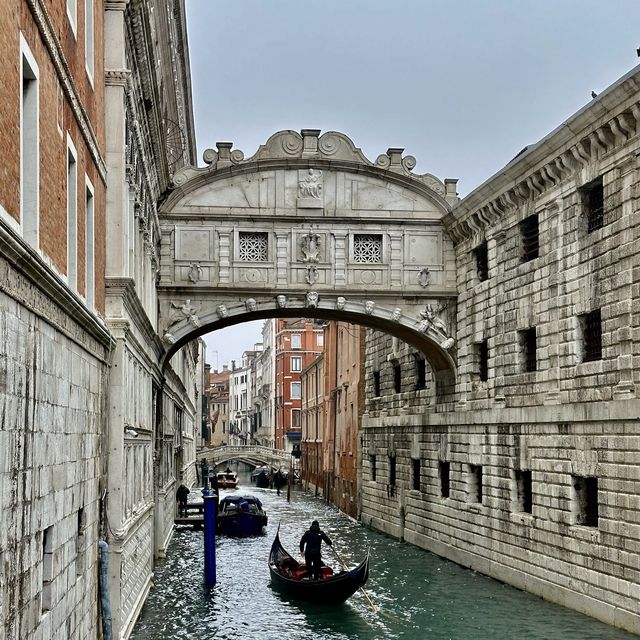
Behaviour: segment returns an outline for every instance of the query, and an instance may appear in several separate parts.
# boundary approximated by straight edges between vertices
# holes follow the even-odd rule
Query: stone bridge
[[[457,200],[454,179],[442,182],[430,174],[414,175],[415,158],[403,155],[403,149],[391,148],[371,163],[345,134],[306,129],[276,133],[248,159],[230,143],[217,143],[217,150],[204,151],[205,168],[184,168],[173,177],[174,187],[160,207],[161,248],[158,290],[160,313],[158,324],[169,357],[180,347],[199,335],[245,321],[275,317],[302,317],[343,320],[387,331],[422,350],[435,373],[455,374],[455,348],[456,286],[454,249],[441,221]]]
[[[204,459],[212,467],[230,460],[236,460],[257,466],[268,465],[278,468],[283,467],[289,468],[291,460],[291,454],[285,451],[256,445],[227,445],[209,449],[204,449],[197,454],[198,463]]]

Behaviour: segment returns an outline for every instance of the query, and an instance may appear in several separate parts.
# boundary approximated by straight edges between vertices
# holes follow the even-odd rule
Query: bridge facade
[[[256,466],[269,465],[275,468],[289,468],[291,463],[291,454],[285,451],[256,445],[226,445],[210,449],[204,449],[197,454],[198,464],[204,459],[210,467],[214,467],[218,465],[231,460],[235,460],[247,463]]]

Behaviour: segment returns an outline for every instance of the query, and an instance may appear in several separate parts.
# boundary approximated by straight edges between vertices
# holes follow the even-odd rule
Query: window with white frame
[[[301,342],[301,335],[297,333],[295,333],[291,335],[291,348],[294,349],[300,349],[302,345]]]
[[[92,310],[95,306],[95,239],[94,216],[94,190],[92,185],[88,178],[86,178],[85,199],[85,295],[88,307]]]
[[[301,382],[291,382],[291,386],[290,388],[291,392],[290,395],[291,399],[301,399]]]
[[[77,0],[67,0],[67,14],[72,30],[75,35],[77,26]]]
[[[324,345],[324,334],[317,334],[316,339],[316,345],[319,347],[323,347]]]
[[[292,356],[291,359],[291,371],[294,372],[301,372],[302,370],[302,357],[298,356]]]
[[[20,202],[22,231],[24,239],[36,249],[39,245],[39,80],[39,72],[33,56],[22,35],[20,39],[21,54],[20,59],[22,82],[21,80],[20,121]]]
[[[86,69],[90,79],[93,83],[94,67],[94,0],[85,0],[85,55]]]
[[[77,289],[77,219],[77,153],[72,141],[68,138],[67,145],[67,274],[68,284],[71,289]]]

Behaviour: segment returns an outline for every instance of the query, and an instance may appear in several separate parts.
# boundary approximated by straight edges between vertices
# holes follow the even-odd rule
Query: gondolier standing
[[[300,541],[300,550],[301,556],[304,552],[306,566],[312,580],[316,580],[320,577],[321,565],[321,545],[323,540],[329,547],[333,544],[329,538],[320,528],[318,521],[314,520],[311,525],[310,529],[305,532]]]

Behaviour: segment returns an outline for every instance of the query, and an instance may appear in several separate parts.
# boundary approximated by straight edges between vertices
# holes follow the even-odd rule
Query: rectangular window
[[[380,397],[381,393],[380,376],[380,371],[375,370],[377,371],[373,371],[373,396],[376,397]]]
[[[302,370],[302,357],[298,356],[292,356],[290,362],[290,368],[291,372],[301,372]]]
[[[584,186],[580,193],[582,202],[583,213],[586,217],[587,223],[587,231],[590,233],[604,226],[604,193],[602,176]]]
[[[300,429],[300,422],[301,410],[299,409],[292,409],[291,414],[291,428],[294,429]]]
[[[539,226],[538,215],[534,214],[526,218],[519,223],[522,251],[522,262],[526,262],[534,259],[539,256]]]
[[[468,464],[468,485],[467,500],[471,503],[482,503],[483,499],[483,469],[481,465],[476,465]]]
[[[51,586],[53,578],[53,525],[43,530],[42,539],[42,564],[43,562],[42,577],[41,608],[43,613],[47,611],[51,610],[52,600],[52,593]]]
[[[22,76],[20,110],[20,208],[22,231],[24,239],[35,248],[39,248],[39,94],[38,67],[21,33],[20,37],[21,53],[21,70]]]
[[[85,49],[86,69],[90,79],[93,83],[94,67],[94,0],[85,0]]]
[[[323,347],[324,345],[324,335],[322,334],[317,334],[316,337],[316,343],[317,347]]]
[[[91,309],[95,309],[95,243],[94,210],[94,202],[93,187],[87,178],[86,184],[85,219],[85,286],[87,306]]]
[[[533,327],[520,332],[520,340],[523,357],[524,372],[532,372],[537,370],[537,347],[536,328]]]
[[[355,234],[353,242],[353,261],[356,263],[382,263],[382,235],[376,234]]]
[[[392,487],[396,485],[396,456],[389,456],[389,483]]]
[[[71,289],[77,290],[77,231],[78,227],[77,210],[77,154],[70,139],[68,139],[67,154],[67,274],[68,284]]]
[[[602,360],[602,334],[601,311],[599,308],[579,317],[582,336],[582,344],[583,362]]]
[[[291,384],[290,389],[291,391],[290,395],[291,399],[300,399],[301,397],[301,382],[291,382]]]
[[[402,384],[401,367],[399,363],[395,363],[393,368],[394,378],[394,393],[400,393],[402,388]]]
[[[376,455],[370,455],[369,457],[370,469],[370,476],[372,481],[376,481],[377,470],[376,467]]]
[[[446,498],[450,497],[450,461],[439,461],[439,469],[440,489],[441,497]]]
[[[421,483],[421,463],[420,459],[412,459],[412,486],[413,490],[420,491]]]
[[[268,234],[265,232],[239,232],[239,260],[247,262],[264,262],[268,261]]]
[[[421,390],[426,388],[426,363],[424,358],[419,356],[415,355],[415,363],[416,367],[415,380],[415,390]]]
[[[515,470],[516,499],[516,503],[515,507],[517,512],[532,513],[532,474],[530,470]]]
[[[573,508],[576,524],[591,527],[598,527],[598,479],[595,477],[587,477],[572,475],[573,495]]]
[[[475,258],[477,275],[480,282],[488,280],[488,244],[486,241],[474,249],[474,254]]]
[[[295,333],[291,334],[291,348],[294,349],[301,349],[302,345],[301,335],[298,333]]]
[[[476,343],[476,353],[478,365],[478,373],[480,381],[488,381],[488,363],[489,359],[488,354],[488,341],[484,339],[481,343]]]
[[[86,517],[85,511],[82,506],[78,511],[77,517],[76,550],[76,575],[79,576],[84,573],[84,565],[85,541]]]

